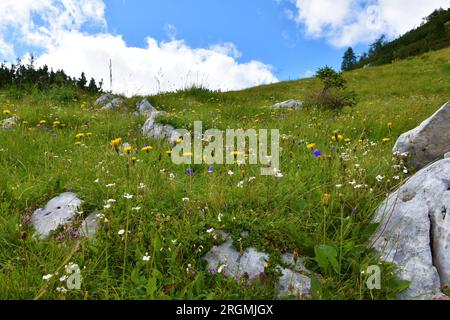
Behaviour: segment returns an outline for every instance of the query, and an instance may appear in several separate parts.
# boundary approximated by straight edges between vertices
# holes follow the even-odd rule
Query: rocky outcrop
[[[169,125],[159,124],[161,123],[156,122],[157,117],[162,115],[166,115],[167,113],[163,111],[158,111],[154,108],[153,112],[150,108],[148,111],[146,111],[149,116],[142,128],[142,134],[150,138],[162,140],[165,140],[171,143],[174,143],[183,136],[182,130],[176,130],[173,126]]]
[[[127,109],[128,107],[123,99],[119,98],[114,98],[112,101],[103,106],[100,110],[103,111],[115,111],[121,108]]]
[[[157,109],[151,105],[151,104],[147,99],[143,99],[136,104],[136,108],[139,114],[141,115],[145,115],[150,116],[152,113],[157,111]]]
[[[234,249],[232,240],[229,235],[224,234],[225,242],[219,246],[215,246],[203,257],[208,263],[211,272],[220,272],[225,276],[234,278],[236,280],[246,277],[252,282],[256,281],[265,275],[266,264],[269,260],[269,255],[252,248],[248,248],[241,253]],[[306,269],[301,260],[295,261],[294,256],[289,254],[284,254],[282,261],[284,266],[278,266],[278,269],[281,273],[277,288],[279,297],[292,296],[299,298],[311,298],[311,280],[309,276],[312,273]]]
[[[82,203],[82,201],[74,193],[69,192],[63,193],[49,201],[45,207],[46,208],[37,209],[31,217],[31,222],[36,231],[36,236],[40,239],[44,239],[50,236],[52,232],[57,230],[60,226],[69,225],[73,222],[76,215]],[[93,214],[83,221],[79,231],[81,236],[91,238],[93,237],[97,226],[97,216]]]
[[[446,153],[450,150],[450,100],[434,114],[416,128],[400,136],[395,145],[393,150],[395,154],[408,154],[408,165],[418,170],[437,160],[442,159]]]
[[[107,103],[111,102],[114,98],[114,96],[112,94],[108,93],[106,94],[105,94],[100,97],[95,101],[94,105],[98,107],[102,107],[106,105]]]
[[[297,100],[291,100],[293,99],[278,103],[277,103],[273,105],[273,108],[278,108],[276,109],[283,108],[300,109],[303,107],[304,103],[303,101]]]
[[[395,192],[380,206],[375,215],[374,222],[381,224],[372,239],[372,245],[380,254],[381,259],[398,265],[400,278],[411,282],[409,289],[399,295],[399,299],[432,299],[436,296],[441,294],[441,288],[450,285],[450,213],[450,171],[450,159],[445,159],[437,162],[420,171],[407,181],[400,189]]]

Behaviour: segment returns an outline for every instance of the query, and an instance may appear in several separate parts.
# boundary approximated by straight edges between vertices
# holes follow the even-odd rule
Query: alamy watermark
[[[265,129],[228,129],[224,131],[217,129],[209,129],[203,132],[203,126],[201,121],[194,122],[194,130],[193,134],[187,130],[177,130],[183,137],[173,149],[171,157],[174,164],[206,164],[210,165],[219,164],[246,164],[255,165],[262,164],[261,175],[274,175],[280,170],[280,144],[279,146],[280,135],[278,129],[271,129],[269,134],[269,130]]]

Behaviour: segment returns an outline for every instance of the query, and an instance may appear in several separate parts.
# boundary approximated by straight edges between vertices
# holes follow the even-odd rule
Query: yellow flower
[[[183,142],[183,139],[179,138],[181,139],[177,139],[176,142],[176,144],[179,144]]]
[[[330,194],[326,193],[324,193],[322,199],[323,202],[327,202],[329,201],[331,197]]]
[[[93,133],[89,132],[85,134],[87,135],[85,136],[89,137],[93,136]]]
[[[120,138],[118,138],[111,141],[111,146],[115,148],[117,148],[121,145],[122,141],[122,139]]]
[[[392,121],[391,123],[390,121],[387,125],[389,129],[392,129],[393,125]]]
[[[150,146],[146,146],[142,148],[142,151],[147,152],[147,153],[153,149],[154,148]]]
[[[167,150],[166,153],[166,154],[170,156],[172,153],[172,151],[171,150]]]
[[[382,141],[385,143],[389,142],[391,139],[389,138],[384,138]]]
[[[335,134],[336,135],[332,136],[332,141],[337,142],[339,142],[343,140],[344,139],[343,135],[339,135]]]
[[[78,146],[82,144],[80,143],[82,142],[79,141],[75,142],[75,145],[79,145]]]
[[[130,154],[133,150],[134,149],[130,146],[127,146],[123,148],[123,151],[126,153]]]
[[[131,162],[134,162],[132,163],[136,162],[137,158],[136,157],[132,157],[130,158]]]
[[[28,123],[28,121],[22,121],[22,125],[27,125]]]
[[[347,142],[351,142],[351,139],[349,138],[347,138],[343,141]]]
[[[59,127],[61,124],[61,122],[59,121],[54,121],[53,123],[53,127]]]
[[[9,116],[11,113],[11,111],[9,110],[3,110],[3,115],[5,116]]]
[[[75,137],[78,139],[80,139],[84,137],[86,135],[83,133],[78,133],[78,135],[77,133]]]
[[[47,123],[46,120],[40,120],[39,125],[43,125]]]
[[[308,144],[307,147],[308,149],[312,149],[316,147],[316,144],[312,143],[310,144]]]

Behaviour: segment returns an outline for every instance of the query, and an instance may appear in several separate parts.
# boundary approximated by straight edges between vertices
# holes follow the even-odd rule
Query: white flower
[[[217,219],[218,217],[218,221],[221,222],[222,222],[223,214],[221,213],[219,213]]]
[[[94,179],[94,183],[99,183],[100,179],[98,177],[95,181]]]
[[[256,177],[250,177],[248,180],[248,182],[252,182],[252,181],[256,180]]]
[[[144,183],[140,183],[138,187],[138,189],[142,189],[146,188],[146,185]]]
[[[218,269],[217,268],[217,273],[220,273],[218,274],[222,273],[223,269],[227,266],[225,265],[220,265]]]
[[[68,277],[66,276],[68,275],[65,275],[61,277],[60,276],[59,281],[62,282],[66,281]]]
[[[229,170],[228,173],[228,175],[232,176],[233,174],[234,176],[234,172],[231,170]]]
[[[130,210],[137,212],[141,210],[141,207],[134,207]]]
[[[126,193],[123,195],[124,198],[129,200],[133,198],[133,195]]]
[[[363,185],[359,184],[357,185],[356,186],[355,184],[354,189],[359,189],[363,187]]]
[[[205,231],[210,234],[214,232],[215,230],[216,229],[212,228]]]
[[[405,167],[403,171],[404,174],[408,174],[408,171]]]
[[[181,201],[185,202],[185,203],[190,201],[190,199],[186,197],[181,199],[183,200]]]
[[[343,187],[343,185],[342,184],[338,184],[337,183],[336,188],[338,188],[338,189]]]
[[[174,243],[174,246],[177,242],[177,239],[175,239],[171,241],[173,245]]]
[[[400,180],[400,177],[398,176],[394,176],[393,179],[396,180]]]
[[[162,174],[166,172],[166,169],[161,169],[160,172]]]
[[[142,260],[144,261],[148,261],[146,262],[150,261],[150,257],[147,252],[143,257]]]
[[[384,179],[384,177],[380,175],[379,174],[376,178],[377,181],[380,182]]]
[[[281,171],[277,170],[276,169],[274,177],[275,176],[277,178],[282,178],[284,176]]]
[[[104,204],[104,209],[110,209],[111,208],[111,204],[106,204],[105,206]]]
[[[42,278],[43,280],[48,281],[54,276],[51,274],[46,274],[48,275],[44,275]]]
[[[107,184],[106,187],[109,188],[115,187],[117,185],[114,183],[110,183],[112,184]]]
[[[174,173],[170,173],[169,175],[169,179],[172,180],[176,179],[175,178],[175,174]]]
[[[354,180],[348,183],[351,185],[356,185],[356,181]]]
[[[115,203],[118,202],[114,199],[109,199],[105,202],[111,204],[111,203]]]
[[[244,181],[240,181],[237,185],[238,188],[243,188],[244,186]]]
[[[118,235],[124,235],[125,234],[125,230],[123,229],[122,229],[118,231]]]
[[[63,287],[57,287],[56,290],[57,292],[62,293],[66,293],[67,291],[67,289]]]

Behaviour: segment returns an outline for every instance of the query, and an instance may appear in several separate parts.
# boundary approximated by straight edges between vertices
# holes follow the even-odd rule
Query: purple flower
[[[213,267],[209,269],[209,271],[211,275],[215,275],[217,272],[217,270]]]
[[[213,166],[210,166],[208,172],[209,173],[213,173],[214,171],[214,170]]]
[[[314,156],[314,157],[318,158],[322,156],[322,152],[318,149],[316,149],[313,154]]]
[[[193,175],[194,172],[192,168],[187,169],[185,172],[187,175]]]

